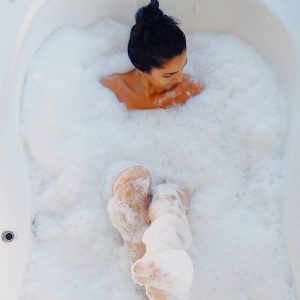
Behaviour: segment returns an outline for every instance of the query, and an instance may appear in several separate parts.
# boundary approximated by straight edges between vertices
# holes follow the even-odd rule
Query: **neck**
[[[146,74],[143,73],[136,69],[135,72],[135,76],[137,81],[137,85],[140,86],[140,90],[146,97],[150,97],[154,95],[158,94],[164,91],[163,89],[156,87],[151,83]]]

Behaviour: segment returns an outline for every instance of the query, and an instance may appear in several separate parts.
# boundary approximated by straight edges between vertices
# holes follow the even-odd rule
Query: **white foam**
[[[36,200],[35,217],[35,237],[21,300],[79,300],[92,299],[135,300],[141,299],[140,292],[130,279],[130,264],[123,260],[120,236],[110,223],[106,209],[107,199],[102,195],[103,179],[110,164],[123,160],[137,162],[150,168],[155,183],[168,180],[188,186],[193,192],[189,217],[194,242],[189,253],[194,263],[195,280],[189,300],[212,299],[233,300],[254,299],[295,300],[283,241],[280,219],[281,167],[287,129],[287,106],[283,86],[269,64],[252,48],[230,34],[196,33],[188,35],[188,62],[185,71],[205,84],[204,92],[188,101],[185,105],[164,110],[127,111],[112,92],[98,83],[101,76],[131,70],[126,50],[130,27],[107,19],[89,28],[65,28],[51,36],[33,59],[28,74],[22,109],[23,129],[31,174],[32,190]]]
[[[190,246],[192,241],[192,237],[188,227],[184,221],[183,221],[177,216],[173,214],[164,214],[158,217],[144,233],[143,237],[143,241],[147,247],[147,253],[156,252],[154,253],[165,251],[172,249],[179,250],[187,250]]]
[[[187,300],[189,297],[189,291],[193,281],[193,263],[190,257],[185,251],[181,250],[168,250],[157,253],[151,253],[148,257],[148,253],[142,258],[138,260],[133,265],[133,269],[136,263],[138,264],[145,265],[153,262],[163,270],[162,274],[155,273],[157,277],[155,281],[148,286],[150,286],[167,292],[167,295],[173,296],[177,296],[179,300]],[[140,284],[138,279],[135,276],[133,271],[132,279],[136,284]],[[147,275],[151,278],[147,273],[147,271],[145,271],[146,278]]]

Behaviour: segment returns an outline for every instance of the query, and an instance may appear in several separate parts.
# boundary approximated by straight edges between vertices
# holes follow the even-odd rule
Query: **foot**
[[[169,297],[167,292],[153,287],[147,286],[146,289],[146,294],[149,300],[167,300]]]
[[[150,260],[140,259],[134,263],[131,268],[132,278],[134,282],[139,284],[142,285],[158,287],[165,286],[163,287],[168,288],[172,286],[172,274],[165,271],[153,260]]]

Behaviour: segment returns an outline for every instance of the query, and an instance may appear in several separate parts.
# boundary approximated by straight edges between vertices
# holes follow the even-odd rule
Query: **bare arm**
[[[203,86],[198,82],[194,80],[190,77],[188,75],[184,75],[183,81],[177,87],[172,90],[158,94],[154,95],[149,98],[143,99],[138,95],[133,92],[124,85],[121,78],[118,76],[114,75],[112,76],[105,77],[100,80],[103,85],[113,91],[119,100],[119,101],[124,103],[129,110],[134,109],[147,109],[162,108],[166,108],[174,104],[181,104],[185,102],[190,98],[198,94],[203,90]]]
[[[163,108],[165,108],[173,104],[181,104],[185,102],[190,98],[202,92],[202,91],[204,87],[198,82],[189,77],[190,76],[185,75],[183,82],[179,84],[176,88],[170,91],[163,93],[159,95],[155,95],[152,100],[156,105],[156,107]]]

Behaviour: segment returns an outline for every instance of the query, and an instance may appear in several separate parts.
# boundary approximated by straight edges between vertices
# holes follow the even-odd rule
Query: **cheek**
[[[152,84],[157,85],[155,86],[160,87],[164,88],[171,83],[171,78],[166,78],[159,73],[153,72],[151,75],[151,80]]]
[[[162,85],[166,85],[170,83],[171,82],[171,78],[166,78],[162,76],[161,75],[158,79],[159,81]]]
[[[156,76],[154,79],[155,83],[159,85],[165,85],[169,83],[169,79],[165,78],[161,76]]]

